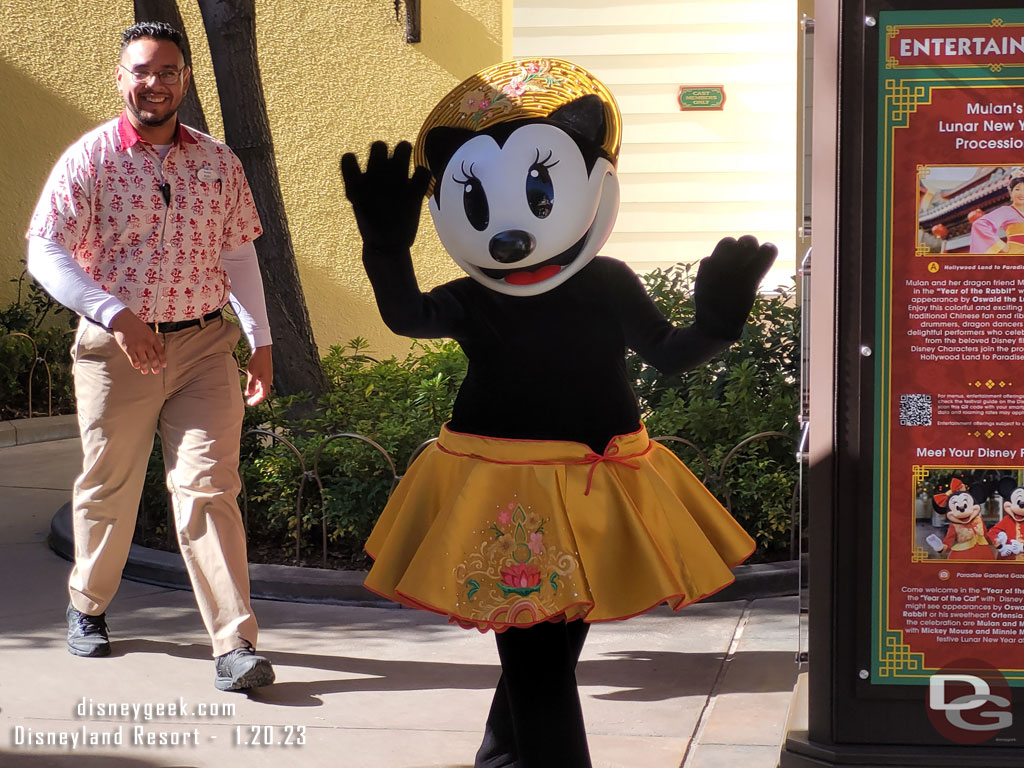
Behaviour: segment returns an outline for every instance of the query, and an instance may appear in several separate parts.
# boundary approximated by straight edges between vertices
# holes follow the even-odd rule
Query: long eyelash
[[[553,150],[549,150],[547,155],[542,161],[540,158],[540,152],[537,148],[534,164],[546,168],[550,168],[558,164],[558,160],[550,163],[548,162],[553,155]]]
[[[453,176],[452,180],[464,186],[470,183],[470,181],[475,180],[474,168],[475,164],[471,164],[468,170],[465,167],[465,161],[463,161],[460,166],[460,170],[466,178],[460,179]]]

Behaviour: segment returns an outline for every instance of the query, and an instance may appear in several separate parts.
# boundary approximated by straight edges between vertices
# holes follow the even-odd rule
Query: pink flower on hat
[[[525,92],[526,88],[523,78],[519,77],[515,77],[501,89],[511,98],[516,98],[521,96]]]
[[[490,101],[482,90],[473,90],[464,95],[461,105],[461,111],[464,113],[472,113],[487,109],[490,105]]]

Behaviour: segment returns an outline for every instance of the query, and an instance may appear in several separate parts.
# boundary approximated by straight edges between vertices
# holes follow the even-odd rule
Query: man
[[[73,491],[75,562],[69,581],[68,650],[78,656],[106,656],[110,651],[105,612],[118,587],[129,549],[154,431],[159,429],[180,547],[215,654],[217,689],[238,691],[269,684],[275,679],[270,661],[254,653],[258,628],[250,605],[245,533],[237,503],[239,446],[243,407],[233,350],[240,332],[220,314],[230,299],[252,348],[244,396],[254,406],[268,394],[272,379],[271,341],[254,241],[263,232],[238,158],[224,144],[178,123],[177,110],[191,82],[180,32],[163,23],[139,23],[124,31],[115,82],[126,106],[120,117],[92,130],[66,151],[50,175],[29,226],[29,271],[55,298],[82,316],[72,351],[84,464]]]

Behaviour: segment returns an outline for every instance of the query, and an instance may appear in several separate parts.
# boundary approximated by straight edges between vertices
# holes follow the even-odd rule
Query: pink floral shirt
[[[229,299],[229,281],[220,259],[221,252],[237,249],[263,232],[241,162],[225,144],[180,124],[172,147],[162,162],[154,148],[139,137],[124,113],[119,117],[89,132],[66,151],[51,173],[32,218],[26,236],[39,236],[62,244],[101,289],[115,296],[145,322],[165,322],[192,319],[222,307]],[[170,194],[166,203],[161,187]]]

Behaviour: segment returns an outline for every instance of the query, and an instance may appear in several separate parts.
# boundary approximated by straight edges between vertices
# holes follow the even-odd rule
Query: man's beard
[[[176,109],[170,112],[162,118],[148,117],[144,116],[136,104],[129,102],[126,105],[133,116],[142,124],[148,127],[158,127],[165,124],[169,121],[176,118]]]

